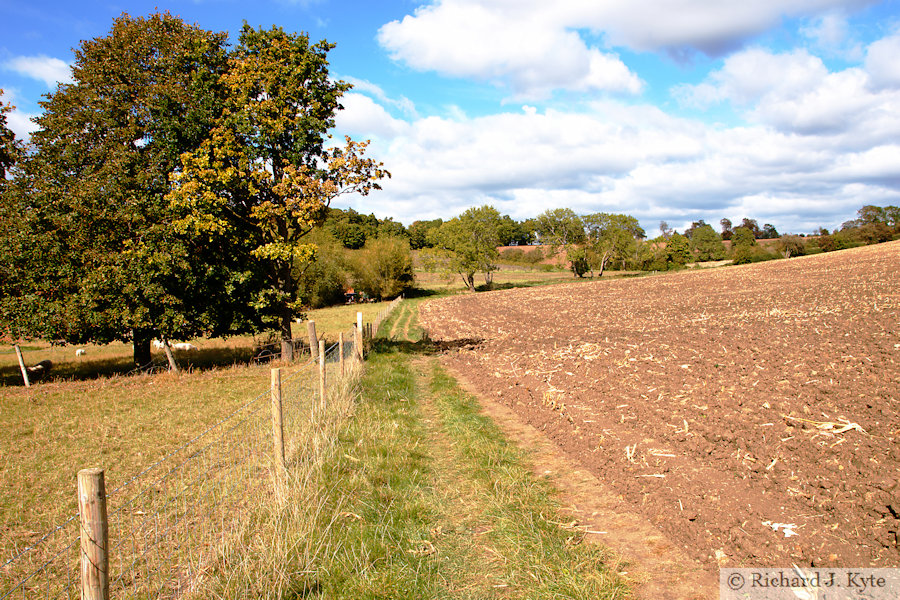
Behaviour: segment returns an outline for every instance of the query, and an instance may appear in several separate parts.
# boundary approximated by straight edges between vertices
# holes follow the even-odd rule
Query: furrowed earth
[[[731,268],[691,271],[638,279],[606,281],[456,296],[422,305],[421,317],[433,339],[473,342],[445,356],[450,367],[466,376],[482,395],[506,406],[545,435],[709,570],[724,566],[900,567],[900,395],[900,241],[839,252]]]

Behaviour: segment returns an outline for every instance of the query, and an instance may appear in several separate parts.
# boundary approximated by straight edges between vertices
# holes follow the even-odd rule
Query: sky
[[[659,233],[660,220],[681,231],[700,218],[717,227],[723,217],[738,223],[744,216],[774,225],[780,232],[809,233],[822,226],[832,229],[855,216],[861,205],[900,205],[900,0],[294,0],[94,1],[0,0],[0,82],[4,102],[16,105],[8,124],[26,140],[43,96],[69,80],[73,51],[82,41],[105,35],[122,12],[141,17],[162,9],[207,29],[228,32],[234,42],[244,21],[255,27],[277,26],[337,44],[329,55],[331,74],[355,86],[344,97],[333,136],[372,140],[370,152],[393,176],[368,197],[343,197],[334,205],[404,222],[456,216],[470,207],[488,204],[520,221],[552,208],[570,208],[579,214],[609,212],[635,215],[651,238]]]

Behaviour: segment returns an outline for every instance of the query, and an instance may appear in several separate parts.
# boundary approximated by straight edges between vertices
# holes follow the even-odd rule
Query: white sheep
[[[154,339],[152,342],[153,347],[157,350],[161,350],[165,348],[165,343],[159,340]]]
[[[76,357],[80,356],[84,356],[86,353],[85,349],[81,348],[79,348],[75,350],[75,353]]]
[[[176,350],[185,351],[190,351],[197,350],[196,346],[193,345],[187,342],[181,342],[177,343],[173,343],[171,347]]]

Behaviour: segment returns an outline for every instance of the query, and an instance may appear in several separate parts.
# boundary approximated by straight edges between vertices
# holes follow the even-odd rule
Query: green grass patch
[[[303,591],[318,598],[627,598],[631,592],[619,578],[617,559],[599,546],[584,543],[581,531],[564,526],[551,487],[533,475],[523,453],[507,441],[497,427],[479,412],[477,401],[463,391],[430,354],[431,345],[416,323],[416,301],[407,301],[381,328],[392,338],[375,343],[361,384],[362,398],[347,431],[339,436],[333,464],[325,465],[326,482],[336,492],[323,514],[323,526],[332,523],[331,515],[339,514],[343,524],[329,529],[332,552],[319,563],[314,581],[302,584]]]

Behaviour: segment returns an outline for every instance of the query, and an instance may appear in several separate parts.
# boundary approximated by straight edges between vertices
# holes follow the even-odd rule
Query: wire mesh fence
[[[284,470],[308,468],[322,441],[327,405],[326,382],[338,380],[356,359],[358,339],[355,325],[327,347],[318,362],[308,357],[302,365],[280,368],[280,423],[284,451],[275,449],[274,384],[149,466],[106,495],[108,534],[108,598],[171,598],[189,596],[199,590],[208,574],[226,569],[222,549],[247,535],[247,528],[262,498],[272,495]],[[81,597],[81,538],[86,534],[77,513],[28,545],[15,548],[0,564],[0,598],[77,598]],[[398,298],[375,318],[379,324],[397,304]]]

